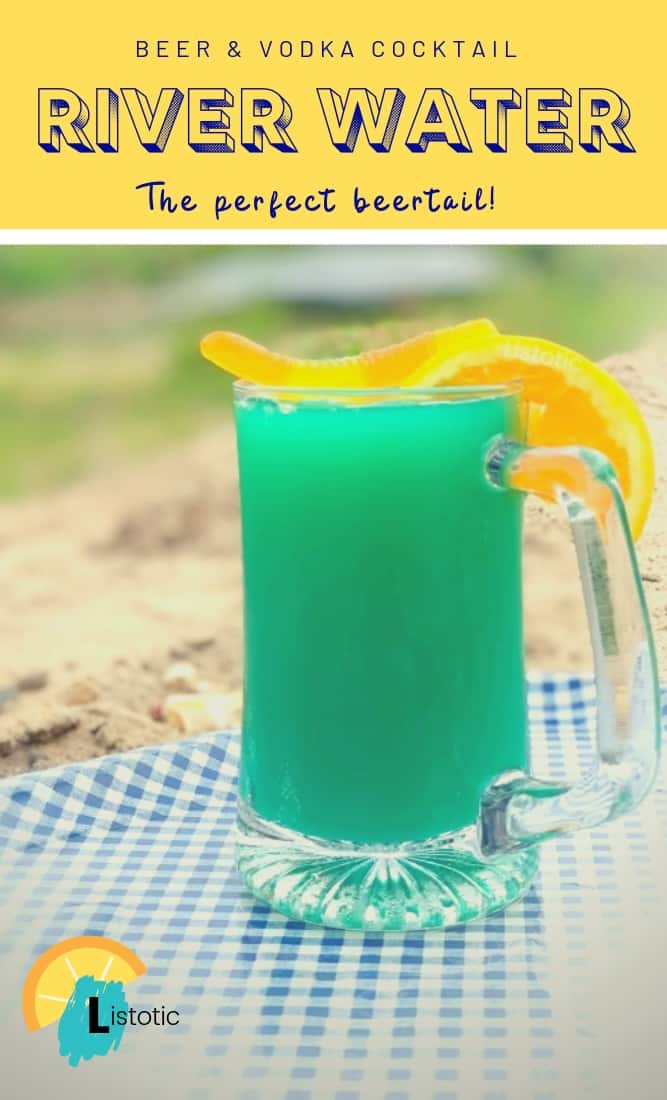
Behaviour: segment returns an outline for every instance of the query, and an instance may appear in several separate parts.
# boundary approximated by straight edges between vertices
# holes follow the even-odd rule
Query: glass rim
[[[425,397],[436,398],[441,402],[466,399],[487,399],[518,394],[522,391],[524,383],[521,378],[504,382],[464,386],[440,386],[344,387],[314,386],[310,387],[262,384],[240,379],[235,380],[232,388],[235,399],[268,397],[288,401],[290,396],[302,401],[369,398],[411,400]]]

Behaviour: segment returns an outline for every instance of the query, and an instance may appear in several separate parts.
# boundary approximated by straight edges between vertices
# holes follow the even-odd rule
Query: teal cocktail
[[[578,448],[529,448],[521,442],[519,394],[516,386],[355,391],[265,389],[239,382],[235,388],[243,544],[245,628],[245,689],[240,771],[237,849],[240,872],[253,892],[290,916],[341,927],[387,929],[439,927],[498,910],[525,892],[536,868],[538,841],[615,815],[641,799],[655,772],[657,726],[655,664],[649,625],[625,514],[613,469],[600,454]],[[530,777],[523,660],[521,579],[522,491],[531,490],[560,501],[570,520],[581,570],[598,677],[600,764],[593,778],[572,789]]]
[[[494,774],[527,765],[521,608],[521,497],[492,487],[485,475],[481,458],[495,436],[517,433],[516,396],[462,396],[458,399],[385,400],[350,404],[346,398],[280,402],[269,396],[248,397],[237,405],[245,577],[246,680],[241,796],[256,814],[279,825],[320,838],[378,844],[423,840],[474,822],[482,791]]]

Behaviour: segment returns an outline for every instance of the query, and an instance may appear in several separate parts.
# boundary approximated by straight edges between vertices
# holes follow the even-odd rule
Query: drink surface
[[[396,400],[354,405],[333,399],[281,405],[270,397],[245,396],[236,404],[244,553],[246,673],[240,795],[261,818],[321,838],[379,844],[419,840],[474,823],[481,791],[500,771],[527,766],[521,599],[521,494],[497,490],[486,481],[482,463],[490,442],[499,434],[517,435],[517,402],[512,394],[461,400]]]

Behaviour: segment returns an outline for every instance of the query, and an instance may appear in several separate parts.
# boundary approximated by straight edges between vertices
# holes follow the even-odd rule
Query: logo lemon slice
[[[538,446],[585,446],[601,451],[614,465],[624,497],[633,536],[639,538],[650,508],[654,482],[653,450],[647,426],[633,399],[611,375],[576,352],[546,340],[499,334],[490,321],[479,320],[424,334],[403,343],[341,359],[321,360],[289,359],[233,333],[215,332],[203,338],[201,348],[203,356],[233,375],[261,385],[313,388],[360,388],[466,386],[520,382],[523,418],[529,443]]]
[[[98,936],[81,936],[64,940],[45,951],[34,963],[24,983],[22,1005],[27,1028],[32,1031],[42,1028],[58,1020],[62,1014],[73,991],[77,980],[84,975],[100,980],[113,980],[128,983],[145,973],[146,967],[136,954],[114,939]]]

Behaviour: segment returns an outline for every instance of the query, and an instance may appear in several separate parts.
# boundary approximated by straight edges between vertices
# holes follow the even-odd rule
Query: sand
[[[0,508],[0,588],[3,593],[3,645],[0,657],[0,776],[177,738],[182,734],[164,720],[165,674],[175,660],[193,665],[199,678],[227,700],[228,722],[239,722],[242,680],[242,623],[239,527],[233,430],[231,420],[212,433],[151,460],[81,483],[47,498]],[[591,659],[573,553],[564,522],[555,510],[530,501],[526,518],[525,553],[526,645],[529,671],[590,671]],[[667,666],[667,355],[657,349],[611,358],[605,365],[635,396],[649,423],[656,450],[657,488],[650,520],[637,548],[665,678]]]

